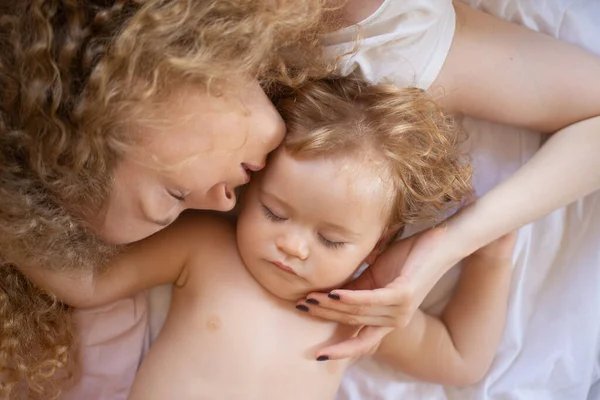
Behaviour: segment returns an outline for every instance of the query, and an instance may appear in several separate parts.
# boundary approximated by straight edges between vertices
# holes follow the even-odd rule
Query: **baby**
[[[470,169],[458,150],[457,131],[448,119],[420,90],[368,85],[351,77],[312,82],[297,91],[282,94],[278,106],[290,131],[282,144],[271,156],[267,167],[255,176],[245,191],[237,223],[208,213],[187,213],[166,229],[126,249],[106,271],[88,280],[79,280],[79,290],[57,293],[66,303],[79,307],[96,306],[163,283],[174,283],[172,306],[162,331],[143,362],[131,392],[130,399],[332,400],[346,368],[354,360],[315,360],[316,349],[355,334],[358,328],[315,319],[293,306],[308,293],[340,287],[349,280],[363,263],[372,263],[383,248],[402,230],[403,225],[432,217],[469,194]],[[513,236],[500,239],[466,259],[458,287],[440,319],[418,312],[406,328],[393,330],[379,346],[376,355],[399,370],[425,380],[454,385],[469,385],[482,377],[490,366],[503,329],[511,270]],[[55,274],[37,282],[47,289],[74,286],[57,283]]]

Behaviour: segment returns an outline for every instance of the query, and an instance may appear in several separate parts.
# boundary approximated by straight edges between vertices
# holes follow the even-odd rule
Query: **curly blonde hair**
[[[128,127],[151,106],[159,104],[184,85],[196,85],[207,88],[214,82],[225,82],[232,77],[258,78],[267,89],[274,81],[295,85],[310,77],[325,73],[330,69],[322,60],[317,38],[327,15],[321,0],[286,1],[264,0],[21,0],[1,2],[0,8],[0,195],[0,398],[24,397],[49,399],[58,396],[62,384],[56,382],[56,369],[69,370],[73,364],[72,312],[50,295],[37,290],[19,272],[19,266],[54,269],[91,268],[101,265],[116,249],[96,240],[88,222],[103,206],[111,189],[112,172],[127,150],[138,138],[131,137]]]
[[[458,123],[441,109],[423,90],[416,88],[399,88],[392,85],[380,84],[374,85],[355,77],[333,77],[309,82],[299,88],[282,90],[277,106],[287,125],[288,132],[283,145],[291,155],[301,157],[328,157],[338,154],[375,155],[376,159],[384,161],[381,169],[382,177],[389,179],[390,186],[388,226],[384,235],[393,239],[394,234],[400,233],[405,225],[444,218],[444,212],[458,205],[472,193],[471,177],[472,171],[467,154],[462,152],[459,145],[466,136]]]

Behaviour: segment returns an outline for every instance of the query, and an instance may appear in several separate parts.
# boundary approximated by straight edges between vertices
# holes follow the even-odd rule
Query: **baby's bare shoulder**
[[[207,275],[214,274],[215,267],[221,268],[225,264],[231,269],[237,266],[243,267],[237,248],[235,222],[223,216],[209,212],[191,212],[181,217],[180,226],[177,233],[182,239],[187,241],[191,251],[183,273],[177,281],[175,285],[182,287],[193,282],[202,282],[211,277]],[[193,281],[188,279],[193,276]]]
[[[231,244],[231,240],[235,246],[235,223],[225,217],[212,212],[206,212],[194,211],[184,213],[174,224],[177,227],[170,233],[178,236],[178,239],[186,241],[192,249],[199,251],[214,248],[215,246],[224,247]]]

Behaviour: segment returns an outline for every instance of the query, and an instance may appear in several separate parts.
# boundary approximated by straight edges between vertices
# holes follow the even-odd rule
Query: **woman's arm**
[[[512,265],[511,260],[515,234],[510,234],[485,247],[466,259],[455,293],[449,302],[440,318],[428,315],[418,309],[407,328],[397,329],[385,337],[375,355],[394,367],[418,379],[454,386],[464,386],[471,385],[482,379],[488,371],[497,350],[502,334],[505,322]]]
[[[532,159],[514,174],[451,218],[446,224],[426,231],[413,238],[395,243],[380,256],[367,274],[358,278],[353,285],[364,290],[334,290],[340,301],[328,303],[329,315],[336,311],[335,320],[342,321],[348,316],[345,310],[348,305],[364,308],[364,316],[370,316],[373,312],[380,316],[382,305],[395,311],[400,326],[406,326],[422,301],[439,279],[459,260],[495,239],[587,194],[600,188],[600,116],[568,126],[551,137]],[[358,338],[321,349],[319,354],[335,354],[337,359],[363,354],[378,343],[390,331],[384,327],[370,327]],[[373,286],[373,282],[377,282],[379,288]],[[312,312],[318,311],[314,306]]]
[[[600,188],[600,116],[580,122],[563,129],[551,137],[534,156],[514,174],[449,220],[444,234],[460,255],[466,255],[507,232],[520,227],[550,212]]]
[[[394,244],[388,248],[364,274],[352,283],[351,289],[358,288],[362,290],[334,290],[340,301],[327,303],[330,315],[335,311],[336,321],[343,321],[347,317],[356,317],[345,312],[347,305],[364,308],[363,314],[368,317],[373,313],[380,315],[381,306],[389,307],[401,326],[405,326],[433,286],[453,265],[479,248],[499,237],[539,218],[552,211],[600,188],[600,116],[568,126],[552,136],[532,158],[514,174],[451,218],[446,223]],[[376,344],[387,332],[379,328],[377,333],[364,334],[365,339],[351,341],[321,349],[322,353],[334,352],[340,358],[362,354]],[[316,307],[310,307],[313,313],[319,312]]]
[[[522,168],[448,221],[447,225],[427,231],[413,244],[405,263],[388,263],[373,266],[384,271],[396,270],[399,284],[389,291],[390,296],[410,302],[409,310],[415,310],[432,287],[451,266],[480,247],[503,235],[537,219],[600,188],[600,116],[600,95],[600,62],[598,58],[575,47],[473,10],[457,2],[458,29],[451,53],[437,83],[450,88],[447,99],[454,108],[474,116],[551,132],[561,127]],[[401,243],[389,251],[401,252]]]
[[[431,90],[441,87],[447,92],[442,100],[447,108],[476,117],[548,132],[559,131],[551,137],[529,162],[513,175],[456,215],[445,225],[428,230],[411,241],[404,240],[391,246],[370,269],[372,276],[382,277],[377,289],[366,277],[359,278],[355,284],[361,291],[335,290],[340,302],[331,304],[329,312],[336,311],[336,321],[348,317],[344,311],[347,304],[376,311],[381,306],[396,306],[399,326],[405,326],[432,287],[460,259],[493,240],[600,188],[600,110],[600,62],[598,58],[578,48],[474,10],[460,3],[456,3],[457,31],[446,63]],[[390,331],[384,327],[367,327],[359,338],[321,349],[320,354],[334,353],[339,358],[364,354]]]
[[[450,110],[478,118],[545,132],[552,132],[571,124],[600,114],[600,58],[575,46],[473,9],[459,2],[455,2],[456,18],[456,33],[448,55],[440,74],[430,89],[435,95],[440,88],[445,92],[440,101]]]

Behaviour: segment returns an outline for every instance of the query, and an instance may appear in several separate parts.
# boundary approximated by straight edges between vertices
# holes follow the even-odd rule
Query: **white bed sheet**
[[[473,387],[460,389],[416,382],[392,371],[370,359],[362,360],[348,371],[336,400],[424,399],[475,400],[585,400],[600,400],[600,191],[520,229],[514,257],[515,267],[510,297],[507,324],[499,351],[487,378]],[[562,0],[467,0],[468,4],[490,13],[577,44],[600,55],[600,0],[567,1]],[[531,157],[540,144],[539,134],[485,122],[466,119],[465,124],[470,134],[470,143],[475,171],[475,187],[480,196],[511,173]],[[455,269],[446,275],[426,300],[424,307],[439,313],[449,296],[459,271]],[[576,75],[564,79],[577,79]]]
[[[515,268],[509,306],[509,315],[500,349],[489,374],[479,385],[465,389],[456,389],[416,382],[395,373],[369,359],[362,360],[348,371],[336,400],[448,399],[453,400],[579,400],[600,400],[600,192],[567,206],[519,230],[515,254]],[[569,1],[565,0],[464,0],[469,4],[490,13],[580,45],[600,55],[600,0]],[[470,133],[469,144],[474,162],[476,191],[481,195],[521,166],[540,146],[541,135],[495,124],[467,119],[465,125]],[[150,314],[151,336],[155,337],[165,318],[170,300],[170,286],[152,289],[150,296]],[[460,270],[456,268],[443,278],[423,305],[433,312],[442,310]],[[576,75],[564,79],[577,79]]]

